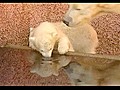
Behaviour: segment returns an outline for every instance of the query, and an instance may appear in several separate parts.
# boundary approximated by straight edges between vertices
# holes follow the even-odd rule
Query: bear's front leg
[[[58,50],[59,54],[64,54],[68,52],[70,48],[70,43],[68,38],[67,37],[63,37],[59,39],[58,44]]]

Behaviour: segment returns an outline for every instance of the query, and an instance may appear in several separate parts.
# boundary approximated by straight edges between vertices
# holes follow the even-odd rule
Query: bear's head
[[[77,4],[70,3],[72,4],[69,4],[69,8],[66,13],[63,19],[63,21],[67,26],[72,27],[77,25],[82,21],[87,19],[91,17],[91,15],[95,12],[94,9],[96,9],[97,4],[84,4],[86,3],[80,4],[75,3]]]
[[[36,36],[32,37],[29,38],[31,43],[32,43],[32,47],[38,51],[45,57],[51,57],[53,49],[54,49],[54,46],[57,39],[57,32],[51,32],[53,31],[49,32],[41,33],[39,37],[34,37]]]

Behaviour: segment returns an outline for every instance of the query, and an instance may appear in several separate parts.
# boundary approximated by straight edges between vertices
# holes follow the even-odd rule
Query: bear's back
[[[87,23],[80,25],[77,27],[70,27],[72,28],[65,26],[65,25],[61,23],[62,24],[58,23],[56,23],[60,25],[57,25],[59,29],[63,31],[68,37],[73,47],[76,52],[84,52],[82,53],[86,52],[89,53],[90,52],[91,54],[92,50],[94,53],[96,46],[97,48],[98,42],[97,33],[96,32],[91,25],[87,24]]]

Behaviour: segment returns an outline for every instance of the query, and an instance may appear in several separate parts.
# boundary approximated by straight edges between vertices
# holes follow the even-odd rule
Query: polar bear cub
[[[57,29],[53,23],[47,22],[42,22],[38,27],[34,28],[30,28],[29,44],[29,48],[30,47],[38,51],[45,57],[51,57],[52,53],[53,50],[56,43],[57,41],[58,43],[58,51],[60,54],[64,54],[69,51],[74,51],[70,42],[68,38],[61,30]]]

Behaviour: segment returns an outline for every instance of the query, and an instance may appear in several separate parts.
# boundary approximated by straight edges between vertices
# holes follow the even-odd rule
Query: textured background
[[[29,29],[30,27],[34,27],[38,26],[40,22],[47,21],[53,22],[60,21],[61,21],[64,15],[64,14],[68,8],[68,5],[66,4],[58,3],[54,4],[50,3],[50,4],[45,3],[32,4],[24,3],[14,4],[16,3],[10,4],[0,3],[0,46],[1,46],[7,43],[23,45],[28,45]],[[64,73],[60,74],[61,75],[57,78],[61,78],[60,80],[56,80],[55,77],[51,76],[50,78],[44,78],[42,81],[40,76],[34,76],[34,75],[30,77],[27,73],[24,81],[23,80],[22,75],[21,73],[22,76],[19,76],[22,71],[23,70],[19,71],[20,70],[13,71],[15,75],[11,74],[8,74],[12,69],[13,68],[17,68],[19,65],[23,65],[22,66],[18,68],[27,67],[25,70],[29,70],[28,69],[29,64],[28,64],[25,62],[24,61],[24,54],[22,57],[22,51],[21,53],[17,52],[13,52],[9,55],[9,52],[5,52],[8,53],[8,54],[4,55],[0,57],[0,62],[2,65],[0,68],[0,76],[1,78],[4,77],[3,79],[0,79],[0,85],[48,85],[48,83],[47,82],[49,82],[49,85],[69,85],[69,80],[67,83],[67,79],[62,81],[62,78],[64,77]],[[104,54],[116,55],[120,55],[120,14],[112,13],[110,14],[106,14],[99,17],[94,18],[91,22],[91,25],[94,27],[98,34],[99,43],[99,47],[97,49],[97,53]],[[14,66],[12,64],[8,65],[6,64],[11,62],[12,63],[18,63]],[[33,80],[32,79],[36,80],[36,81],[40,80],[43,82],[32,82]],[[19,57],[24,63],[17,62],[18,61],[19,61]],[[7,63],[2,63],[3,61]],[[5,77],[4,78],[5,75],[9,75]],[[11,68],[11,65],[14,67]],[[11,77],[10,79],[7,77]],[[26,71],[26,73],[29,72],[27,71]],[[34,77],[31,79],[29,78]],[[2,52],[2,51],[0,52],[1,54]],[[26,66],[26,64],[28,65],[28,66]],[[48,81],[46,82],[45,79],[46,80]],[[15,81],[17,80],[18,82]],[[12,83],[15,82],[17,83]],[[11,56],[12,54],[12,58]],[[5,82],[4,80],[5,78]]]
[[[26,3],[22,4],[21,3],[17,4],[4,4],[0,3],[0,46],[5,44],[6,43],[18,44],[23,45],[28,45],[28,39],[29,29],[30,27],[34,27],[38,26],[41,22],[46,21],[54,22],[56,21],[60,21],[62,18],[64,14],[68,7],[68,5],[62,4],[24,4]]]

